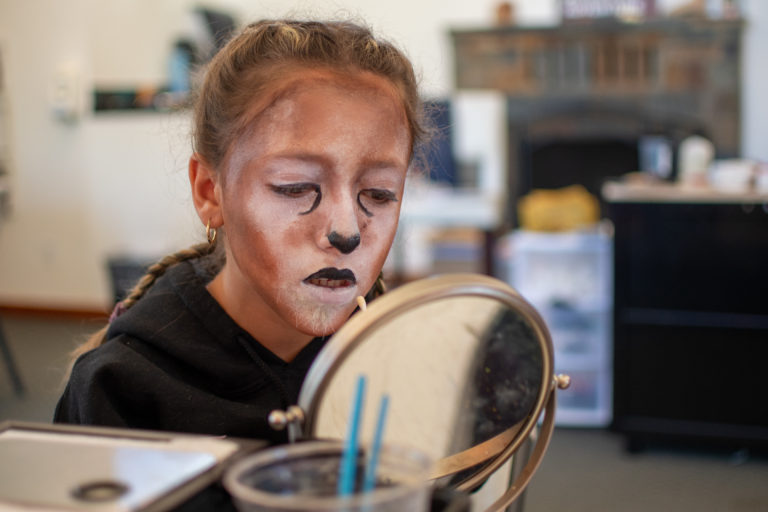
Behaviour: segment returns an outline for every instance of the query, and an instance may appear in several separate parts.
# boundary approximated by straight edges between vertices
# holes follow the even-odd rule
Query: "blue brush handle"
[[[339,496],[346,496],[353,493],[356,476],[356,468],[360,420],[362,415],[363,401],[366,381],[364,376],[359,376],[357,383],[356,390],[348,427],[347,437],[342,455],[337,491]]]
[[[374,437],[370,455],[366,469],[363,488],[364,492],[369,492],[374,489],[376,480],[376,473],[379,461],[383,436],[384,427],[388,410],[389,398],[385,393],[381,398]]]

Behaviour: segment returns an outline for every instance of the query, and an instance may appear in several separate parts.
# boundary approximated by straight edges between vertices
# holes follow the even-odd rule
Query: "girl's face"
[[[222,272],[228,272],[235,297],[246,301],[256,318],[313,336],[326,335],[337,330],[356,308],[356,296],[367,294],[381,270],[396,231],[410,153],[410,134],[402,104],[392,86],[384,79],[368,73],[342,77],[320,70],[289,76],[274,93],[268,106],[255,105],[260,112],[251,129],[234,144],[221,183],[221,210],[227,243],[227,262]]]

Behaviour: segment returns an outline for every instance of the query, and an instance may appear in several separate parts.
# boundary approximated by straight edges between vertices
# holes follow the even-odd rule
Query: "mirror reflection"
[[[416,446],[438,462],[435,477],[450,475],[494,457],[513,441],[523,422],[533,410],[541,389],[544,371],[542,344],[526,318],[495,298],[476,296],[453,296],[418,305],[401,313],[397,317],[383,320],[364,333],[333,375],[318,405],[316,422],[311,437],[324,438],[344,438],[356,380],[360,374],[367,376],[367,402],[361,430],[362,440],[369,442],[374,429],[375,411],[380,395],[389,394],[389,415],[383,442]]]

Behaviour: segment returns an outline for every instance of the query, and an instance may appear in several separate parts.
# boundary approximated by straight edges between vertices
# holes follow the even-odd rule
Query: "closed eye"
[[[382,189],[365,189],[361,193],[377,203],[397,202],[397,198],[394,192],[388,190]]]
[[[319,205],[322,195],[320,186],[314,183],[303,182],[301,183],[296,183],[276,185],[272,185],[270,186],[273,191],[278,194],[293,199],[312,199],[312,195],[314,194],[314,200],[306,211],[301,212],[300,215],[304,215],[310,213]]]
[[[370,209],[377,206],[381,206],[398,201],[396,194],[390,190],[382,189],[364,189],[358,195],[358,203],[365,214],[369,217],[373,215]]]
[[[293,184],[277,185],[271,185],[272,190],[277,193],[289,197],[301,197],[312,192],[319,193],[320,187],[313,183],[291,183]]]

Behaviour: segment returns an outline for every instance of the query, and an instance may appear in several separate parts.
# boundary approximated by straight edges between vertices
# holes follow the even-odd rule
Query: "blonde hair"
[[[249,25],[214,56],[207,69],[196,103],[193,140],[194,149],[212,168],[221,168],[227,153],[250,120],[243,115],[243,107],[287,71],[299,68],[313,67],[333,70],[343,73],[367,71],[387,79],[398,90],[408,123],[411,139],[411,155],[427,133],[415,74],[408,58],[391,43],[376,39],[368,28],[346,21],[327,22],[279,20],[264,20]]]
[[[214,169],[222,169],[228,152],[251,120],[246,118],[246,106],[286,71],[304,68],[323,68],[343,73],[370,72],[386,79],[395,87],[402,102],[410,133],[411,159],[417,146],[428,137],[415,73],[409,59],[391,43],[376,39],[369,28],[347,21],[327,21],[263,20],[247,26],[221,49],[208,64],[194,102],[193,149]],[[151,267],[121,303],[116,306],[116,311],[123,311],[135,304],[167,269],[177,263],[215,253],[220,256],[217,271],[223,264],[223,253],[218,240],[213,244],[200,244],[165,257]],[[72,352],[70,365],[66,380],[77,357],[103,344],[109,327],[109,323]],[[386,291],[381,274],[366,298],[368,302]]]

